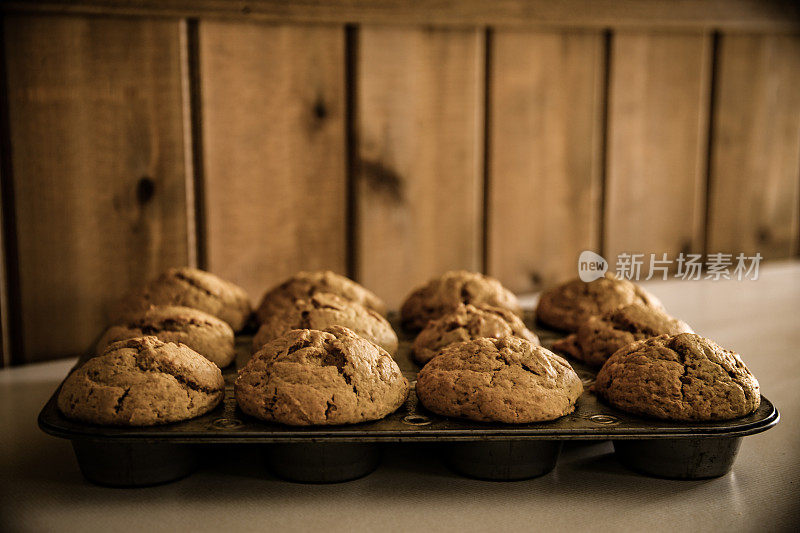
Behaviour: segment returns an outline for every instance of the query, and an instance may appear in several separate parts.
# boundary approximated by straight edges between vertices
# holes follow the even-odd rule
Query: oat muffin
[[[658,309],[634,303],[607,312],[602,316],[592,316],[579,327],[578,331],[553,344],[554,351],[569,355],[596,367],[602,366],[613,353],[627,345],[640,340],[665,334],[694,333],[688,324],[669,315]]]
[[[222,401],[224,393],[224,380],[218,367],[186,346],[172,343],[165,343],[151,336],[122,341],[109,345],[101,355],[89,360],[70,374],[60,389],[57,400],[58,408],[67,418],[100,425],[141,426],[169,423],[197,417],[213,409]]]
[[[330,271],[315,271],[313,272],[299,272],[284,282],[268,291],[263,297],[256,311],[259,323],[264,323],[271,315],[279,313],[292,306],[296,300],[308,298],[319,292],[330,293],[357,303],[382,315],[386,315],[386,307],[382,300],[366,288],[348,278]]]
[[[527,340],[535,344],[540,344],[537,336],[527,328],[521,319],[514,313],[506,309],[480,304],[474,306],[470,304],[460,304],[455,310],[435,320],[430,321],[426,327],[418,334],[412,346],[412,353],[415,360],[423,366],[441,351],[445,347],[453,343],[467,341],[482,338],[500,338],[508,336],[516,336]]]
[[[316,293],[309,298],[295,301],[293,305],[282,312],[271,314],[261,326],[253,339],[253,352],[257,351],[266,343],[296,329],[306,329],[323,330],[328,327],[337,325],[347,327],[362,337],[382,347],[391,355],[396,354],[398,346],[398,337],[387,320],[380,314],[357,303],[329,293]]]
[[[401,308],[401,319],[403,327],[411,331],[422,330],[429,322],[455,310],[461,304],[483,304],[506,309],[521,316],[522,311],[516,296],[495,279],[478,273],[466,271],[450,271],[439,277],[431,280],[425,285],[416,289],[406,298]]]
[[[682,333],[675,335],[664,335],[633,343],[614,353],[600,370],[593,388],[597,395],[615,407],[631,413],[669,420],[694,421],[726,420],[740,417],[756,411],[760,403],[759,384],[736,353],[722,348],[711,340],[692,333]]]
[[[167,305],[188,307],[201,310],[228,323],[234,331],[239,331],[245,326],[251,313],[251,306],[248,296],[243,289],[212,274],[204,271],[187,267],[171,268],[141,288],[130,292],[123,300],[118,308],[113,314],[112,323],[123,323],[129,316],[137,314],[153,305]]]
[[[231,327],[225,322],[200,310],[177,306],[153,306],[147,310],[129,315],[125,322],[111,326],[97,344],[96,353],[101,353],[110,344],[123,340],[145,336],[154,336],[163,342],[182,343],[223,369],[235,359],[234,333]]]
[[[609,311],[628,304],[637,303],[650,307],[662,309],[660,301],[642,288],[628,280],[616,278],[612,273],[589,283],[576,279],[551,288],[542,292],[536,311],[537,320],[544,325],[557,329],[574,332],[592,316],[600,316]]]
[[[409,386],[392,357],[383,349],[342,326],[333,326],[323,331],[304,329],[294,330],[264,345],[239,372],[235,386],[236,399],[243,412],[266,421],[300,426],[346,424],[380,419],[393,412],[405,401]]]
[[[464,418],[479,421],[513,423],[528,423],[552,420],[571,413],[583,390],[581,381],[570,365],[561,357],[540,346],[516,337],[506,337],[499,339],[484,338],[449,345],[418,373],[416,391],[419,399],[426,408],[440,415]]]

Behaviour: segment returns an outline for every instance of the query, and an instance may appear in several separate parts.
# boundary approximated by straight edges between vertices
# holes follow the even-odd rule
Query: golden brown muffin
[[[602,366],[613,353],[627,345],[640,340],[665,334],[694,333],[690,326],[682,321],[672,317],[661,310],[635,303],[624,306],[605,313],[602,317],[593,316],[579,327],[578,331],[553,344],[554,351],[569,355],[597,367]]]
[[[631,344],[614,353],[599,371],[593,390],[600,397],[615,407],[631,413],[663,419],[684,421],[723,420],[737,418],[754,412],[760,404],[759,386],[757,380],[746,367],[737,353],[724,349],[709,339],[690,333],[682,333],[675,335],[663,335]]]
[[[539,344],[539,338],[526,327],[522,320],[514,313],[506,309],[480,304],[476,306],[460,304],[455,310],[429,323],[417,336],[412,346],[412,351],[414,358],[419,364],[424,365],[434,357],[445,347],[453,343],[483,338],[500,338],[508,336],[516,336],[527,340],[535,344]]]
[[[402,327],[411,331],[422,330],[429,322],[455,310],[461,304],[483,304],[506,309],[520,316],[522,311],[516,296],[495,279],[476,272],[460,271],[450,271],[437,278],[431,280],[425,285],[416,289],[406,298],[401,308]]]
[[[112,323],[123,323],[129,316],[141,313],[153,305],[190,307],[210,314],[228,323],[234,331],[239,331],[245,326],[252,310],[248,296],[243,289],[208,272],[187,267],[169,269],[143,287],[132,291],[124,298],[119,307],[113,315]]]
[[[163,342],[183,343],[221,368],[228,366],[235,359],[234,333],[231,327],[225,322],[200,310],[176,306],[152,306],[148,310],[128,316],[125,322],[111,326],[105,333],[97,345],[96,352],[101,353],[110,344],[123,340],[146,336],[154,336]]]
[[[323,331],[303,329],[293,331],[264,345],[239,373],[235,387],[236,399],[243,412],[263,420],[291,425],[323,425],[348,424],[380,419],[393,412],[405,401],[409,386],[392,357],[384,350],[344,327],[334,326]]]
[[[300,272],[267,292],[262,299],[256,311],[259,323],[264,323],[271,315],[279,313],[292,306],[296,300],[308,298],[319,292],[330,293],[357,303],[382,315],[386,316],[386,307],[382,300],[369,290],[354,281],[331,271],[316,271],[312,272]]]
[[[528,423],[552,420],[571,413],[583,390],[581,381],[570,365],[561,357],[540,346],[516,337],[505,337],[500,339],[484,338],[450,345],[422,368],[418,375],[416,389],[418,398],[427,409],[441,415],[489,422]]]
[[[253,340],[253,352],[257,351],[266,343],[296,329],[309,329],[322,330],[335,325],[347,327],[364,338],[382,347],[392,356],[397,352],[398,338],[388,321],[380,314],[357,303],[329,293],[316,293],[309,298],[295,301],[293,305],[282,312],[271,314],[259,329]]]
[[[190,419],[206,413],[218,405],[224,397],[224,380],[218,367],[185,345],[161,342],[156,337],[141,337],[122,341],[109,345],[101,355],[89,360],[70,374],[59,391],[57,402],[60,411],[68,418],[99,425],[141,426],[161,424]]]
[[[600,316],[609,311],[628,304],[637,303],[658,309],[662,308],[660,301],[642,288],[627,280],[616,278],[612,273],[589,283],[576,279],[548,289],[541,294],[536,311],[537,320],[542,324],[556,329],[574,332],[592,316]]]

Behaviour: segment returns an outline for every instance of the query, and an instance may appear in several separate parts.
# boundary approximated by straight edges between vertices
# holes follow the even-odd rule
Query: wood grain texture
[[[343,27],[303,26],[275,26],[246,23],[202,21],[199,28],[200,65],[204,155],[207,264],[210,270],[243,286],[255,300],[268,287],[299,270],[329,268],[344,274],[346,266],[346,233],[345,212],[346,194],[344,90],[344,31]]]
[[[760,252],[765,258],[783,258],[796,254],[798,247],[798,213],[800,189],[800,38],[787,36],[749,36],[723,35],[720,39],[713,143],[712,150],[707,248],[709,252],[746,253]]]
[[[0,368],[12,365],[12,355],[20,357],[21,353],[13,346],[19,342],[19,335],[15,336],[13,342],[11,337],[12,325],[11,309],[9,304],[11,300],[10,289],[19,283],[10,284],[8,270],[9,264],[15,273],[17,268],[16,253],[16,223],[13,215],[14,211],[13,200],[13,181],[11,177],[11,171],[8,106],[6,66],[6,61],[2,60],[0,64],[0,225],[0,294]],[[5,46],[4,25],[0,22],[0,58],[5,58]],[[19,317],[15,314],[14,318],[18,321]]]
[[[107,306],[129,286],[142,282],[167,267],[188,262],[184,156],[179,39],[180,22],[97,18],[49,18],[5,17],[5,32],[14,188],[17,225],[25,359],[34,360],[82,352],[100,332]]]
[[[4,234],[0,230],[0,369],[10,365],[12,357],[9,324],[10,326],[9,307],[8,282],[6,274],[6,247]],[[2,194],[0,191],[0,220],[4,220],[3,213],[5,207],[2,203]],[[3,175],[0,175],[0,179],[5,179]]]
[[[397,307],[411,288],[449,269],[461,268],[480,271],[482,259],[482,186],[483,100],[483,33],[474,30],[407,29],[364,27],[359,37],[357,71],[357,103],[358,173],[356,187],[356,218],[358,222],[356,243],[357,271],[359,279],[385,299],[390,308]]]
[[[578,254],[585,249],[598,251],[600,222],[602,106],[604,39],[600,32],[545,32],[499,31],[493,35],[490,65],[490,114],[488,271],[515,292],[532,291],[576,275]]]
[[[708,109],[710,84],[710,36],[706,34],[670,33],[625,33],[615,34],[612,43],[608,119],[608,142],[605,215],[605,252],[613,266],[619,253],[655,253],[659,259],[664,252],[673,258],[682,251],[703,251]]]
[[[212,18],[228,18],[307,23],[413,24],[518,26],[527,25],[592,28],[721,28],[728,29],[797,31],[800,8],[791,0],[559,0],[496,0],[489,2],[482,0],[418,0],[413,2],[392,0],[306,0],[302,2],[281,0],[122,0],[14,0],[0,4],[7,11],[35,11],[49,13],[77,13]]]

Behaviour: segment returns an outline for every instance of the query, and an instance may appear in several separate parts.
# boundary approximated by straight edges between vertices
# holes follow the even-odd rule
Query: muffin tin
[[[392,321],[402,340],[396,359],[413,389],[402,408],[380,421],[343,426],[294,427],[268,423],[247,416],[237,408],[233,388],[236,372],[250,356],[250,335],[237,338],[237,362],[223,371],[226,383],[224,403],[202,417],[169,425],[134,428],[98,426],[65,419],[56,406],[57,390],[39,414],[39,427],[48,434],[71,440],[82,473],[90,482],[111,486],[142,486],[168,482],[189,475],[197,466],[200,455],[212,456],[223,445],[260,445],[268,465],[275,475],[291,481],[314,483],[339,482],[362,477],[378,467],[381,456],[381,442],[441,442],[442,456],[453,470],[468,477],[492,480],[518,480],[544,475],[555,467],[564,440],[612,440],[618,460],[626,467],[647,475],[678,479],[700,479],[724,475],[733,465],[742,437],[767,430],[778,423],[780,413],[763,395],[757,412],[742,418],[724,422],[686,423],[648,419],[621,412],[601,402],[586,389],[573,413],[552,422],[518,425],[476,422],[439,417],[418,405],[413,385],[419,367],[411,360],[410,345],[413,338],[403,335],[396,319]],[[596,373],[577,361],[569,360],[588,389]],[[561,335],[533,327],[546,347]],[[525,322],[532,325],[532,315]]]

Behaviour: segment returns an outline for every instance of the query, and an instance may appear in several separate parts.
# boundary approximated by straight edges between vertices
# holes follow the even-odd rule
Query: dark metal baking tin
[[[617,458],[624,466],[647,475],[680,479],[697,479],[724,475],[732,467],[742,437],[767,430],[779,422],[779,412],[763,395],[759,409],[749,416],[725,422],[685,423],[642,418],[622,412],[600,402],[593,394],[585,390],[573,413],[552,422],[517,425],[475,422],[441,417],[419,406],[413,389],[403,407],[380,421],[344,426],[295,427],[263,422],[242,413],[237,407],[233,389],[236,371],[249,357],[250,337],[241,337],[238,343],[237,363],[224,371],[226,390],[224,402],[205,416],[174,424],[136,428],[91,425],[66,419],[57,408],[55,393],[39,415],[39,426],[47,433],[72,440],[80,468],[87,479],[98,484],[116,486],[137,486],[157,484],[181,478],[195,470],[199,445],[262,444],[268,466],[276,476],[295,482],[324,483],[343,481],[365,476],[379,466],[382,442],[443,442],[443,459],[454,471],[470,477],[495,480],[525,479],[546,474],[555,467],[563,440],[612,440]],[[418,368],[410,359],[409,338],[402,338],[397,362],[413,386]],[[588,389],[596,374],[578,361],[570,361]],[[556,333],[536,328],[545,346],[558,337]]]

